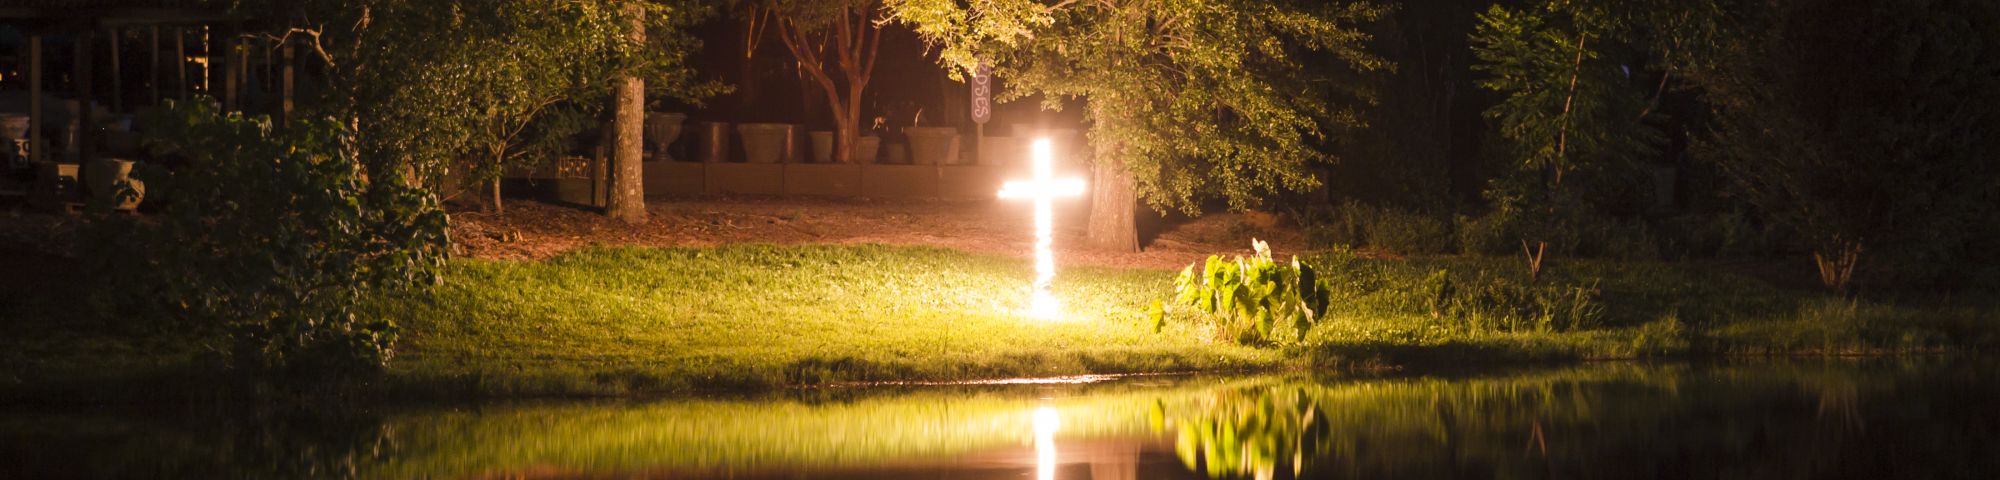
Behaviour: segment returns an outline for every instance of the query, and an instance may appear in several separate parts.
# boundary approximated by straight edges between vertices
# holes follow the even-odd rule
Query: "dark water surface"
[[[0,478],[890,478],[894,479],[1445,478],[2000,478],[2000,362],[1988,357],[1884,360],[1819,360],[1653,365],[1618,363],[1480,373],[1324,378],[1305,376],[1127,378],[1096,383],[817,389],[765,399],[522,403],[460,407],[380,407],[350,411],[292,408],[149,411],[11,411],[0,414]]]

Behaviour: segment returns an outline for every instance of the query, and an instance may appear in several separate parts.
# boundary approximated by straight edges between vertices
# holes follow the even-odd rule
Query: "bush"
[[[1205,263],[1189,264],[1176,279],[1175,304],[1197,309],[1221,337],[1247,344],[1271,343],[1279,326],[1289,326],[1300,339],[1325,312],[1329,298],[1311,267],[1301,264],[1296,257],[1288,264],[1274,263],[1267,243],[1253,240],[1255,255],[1247,258],[1239,256],[1225,261],[1221,256],[1209,256]],[[1164,311],[1156,309],[1154,313],[1156,325],[1163,320]]]
[[[1392,208],[1380,208],[1350,201],[1333,208],[1315,210],[1302,216],[1308,245],[1314,248],[1327,248],[1339,245],[1368,246],[1406,255],[1423,255],[1447,253],[1452,246],[1451,225],[1446,221],[1428,216]]]
[[[1492,255],[1519,255],[1521,236],[1513,227],[1512,223],[1498,215],[1490,214],[1478,217],[1459,215],[1455,221],[1459,252],[1467,254]]]
[[[398,175],[377,175],[373,182],[361,169],[349,132],[337,120],[301,120],[279,131],[267,119],[220,113],[210,101],[171,102],[151,115],[145,144],[158,155],[180,157],[185,166],[175,171],[142,172],[159,178],[141,178],[150,184],[173,184],[173,200],[157,217],[139,220],[110,216],[95,219],[89,229],[88,257],[106,260],[96,265],[101,305],[143,309],[186,321],[188,327],[227,336],[233,346],[224,353],[234,366],[287,378],[310,378],[376,371],[391,358],[395,327],[388,319],[359,319],[351,309],[367,291],[432,283],[444,258],[446,220],[432,196],[399,183]]]

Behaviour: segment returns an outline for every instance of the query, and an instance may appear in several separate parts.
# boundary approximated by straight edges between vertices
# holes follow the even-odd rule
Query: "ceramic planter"
[[[911,127],[904,130],[908,137],[911,163],[919,165],[930,165],[956,163],[959,150],[959,135],[956,128],[946,127]]]
[[[835,157],[834,152],[835,143],[834,132],[828,131],[814,131],[809,133],[812,155],[812,163],[832,163]]]
[[[644,139],[653,152],[655,160],[668,160],[673,159],[667,150],[680,136],[682,125],[687,118],[685,114],[665,112],[649,112],[646,118],[644,128]]]
[[[857,137],[853,154],[855,163],[878,163],[881,142],[879,137],[873,136],[862,136]]]
[[[738,134],[744,150],[744,155],[746,163],[779,163],[787,158],[791,152],[794,141],[796,126],[788,124],[766,123],[746,123],[737,126]]]

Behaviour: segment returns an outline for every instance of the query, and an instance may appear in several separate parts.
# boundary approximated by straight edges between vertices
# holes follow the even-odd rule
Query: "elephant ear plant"
[[[1289,325],[1293,331],[1293,341],[1303,340],[1305,334],[1325,313],[1330,298],[1312,268],[1294,258],[1288,263],[1274,262],[1267,242],[1253,240],[1254,255],[1226,260],[1218,255],[1190,265],[1181,272],[1175,282],[1175,305],[1197,309],[1219,337],[1247,344],[1268,344],[1277,341],[1274,333],[1279,325]],[[1153,309],[1156,326],[1164,321],[1164,309]]]

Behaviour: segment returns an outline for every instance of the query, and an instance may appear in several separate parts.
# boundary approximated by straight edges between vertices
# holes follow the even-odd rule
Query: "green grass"
[[[460,397],[607,396],[766,391],[783,387],[851,382],[942,381],[1084,374],[1412,366],[1477,367],[1511,363],[1666,357],[1927,353],[2000,347],[2000,326],[1990,305],[1976,302],[1850,300],[1770,285],[1715,264],[1564,260],[1531,284],[1515,258],[1446,257],[1376,260],[1335,253],[1310,257],[1335,292],[1330,313],[1300,343],[1252,348],[1218,341],[1202,321],[1174,308],[1159,333],[1145,314],[1153,300],[1171,296],[1172,270],[1064,268],[1055,287],[1070,315],[1059,321],[1034,320],[1012,313],[1027,300],[1030,261],[924,247],[737,245],[706,248],[587,248],[544,261],[453,260],[443,285],[420,291],[378,295],[358,310],[396,322],[401,333],[388,374],[372,388],[394,396]],[[0,393],[0,399],[154,398],[162,392],[208,391],[216,376],[206,360],[226,342],[180,334],[170,324],[148,319],[103,320],[85,314],[80,281],[61,279],[15,285],[45,294],[0,303]],[[1453,293],[1440,297],[1435,281],[1446,270]]]
[[[712,248],[613,248],[580,250],[545,262],[459,261],[447,272],[448,283],[428,295],[388,298],[366,310],[395,319],[404,328],[391,378],[410,385],[454,385],[472,393],[510,395],[748,390],[839,382],[974,379],[1029,376],[1264,368],[1279,364],[1278,352],[1202,341],[1178,327],[1156,334],[1142,312],[1151,299],[1172,286],[1160,271],[1075,268],[1065,270],[1056,286],[1070,315],[1055,321],[1033,320],[1012,312],[1026,303],[1031,272],[1027,261],[929,248],[742,245]]]

